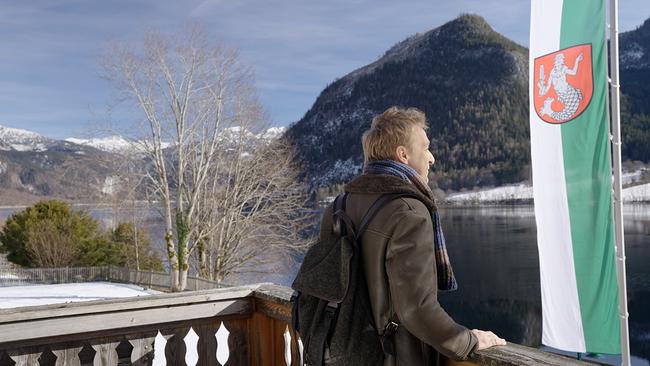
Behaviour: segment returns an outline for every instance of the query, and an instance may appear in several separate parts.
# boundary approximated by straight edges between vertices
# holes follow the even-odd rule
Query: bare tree
[[[220,222],[221,227],[233,227],[232,223],[226,222],[224,209],[211,201],[211,196],[228,188],[233,179],[239,179],[244,170],[237,168],[244,160],[243,139],[233,145],[226,135],[239,132],[245,135],[260,128],[266,118],[254,93],[251,73],[239,60],[237,52],[221,45],[210,43],[199,27],[194,27],[176,37],[165,37],[153,31],[145,36],[141,52],[124,45],[114,45],[103,62],[107,77],[122,91],[124,100],[131,102],[143,113],[144,138],[137,140],[138,148],[151,166],[146,175],[148,186],[161,207],[161,213],[164,220],[166,249],[170,266],[172,291],[185,289],[191,256],[196,249],[205,256],[207,244],[218,230],[205,222]]]
[[[69,228],[59,228],[56,223],[50,220],[42,220],[34,223],[27,231],[26,238],[26,248],[33,262],[36,267],[57,268],[70,266],[75,260],[78,253],[78,243],[75,242],[76,238],[72,234]]]
[[[144,166],[137,151],[124,151],[104,156],[108,159],[113,159],[104,163],[113,167],[112,175],[106,178],[101,203],[111,211],[104,223],[113,232],[122,224],[130,224],[133,228],[129,247],[125,248],[129,258],[133,257],[133,263],[129,260],[126,266],[141,270],[140,254],[145,248],[140,247],[141,236],[147,225],[148,215],[152,208],[147,197],[146,184],[147,176],[143,171]],[[131,144],[137,146],[137,141],[131,141]]]
[[[312,224],[312,212],[307,209],[305,187],[297,179],[298,171],[294,165],[292,151],[280,140],[269,143],[263,141],[245,142],[247,133],[240,130],[227,157],[216,172],[212,188],[204,191],[209,194],[202,201],[206,209],[202,211],[206,216],[202,218],[197,237],[199,243],[198,260],[199,273],[206,278],[222,281],[230,275],[245,272],[271,272],[288,259],[297,252],[305,248],[308,242],[305,236],[305,229]]]

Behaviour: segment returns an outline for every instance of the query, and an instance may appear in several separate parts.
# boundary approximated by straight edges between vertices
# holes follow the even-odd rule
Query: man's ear
[[[406,147],[402,146],[398,146],[396,149],[396,160],[404,164],[408,164],[408,156],[407,152]]]

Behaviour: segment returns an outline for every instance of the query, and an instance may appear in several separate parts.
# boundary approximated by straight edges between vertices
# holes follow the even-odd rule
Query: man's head
[[[394,160],[406,164],[415,169],[425,182],[428,181],[428,170],[435,160],[429,149],[429,141],[426,134],[428,128],[424,113],[417,109],[413,108],[404,109],[396,107],[391,107],[383,113],[375,117],[372,122],[371,128],[364,133],[362,139],[365,161]]]

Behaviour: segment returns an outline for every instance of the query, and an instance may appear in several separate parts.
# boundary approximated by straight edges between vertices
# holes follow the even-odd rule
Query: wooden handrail
[[[301,361],[299,336],[289,327],[291,289],[273,284],[259,284],[247,286],[181,293],[164,294],[141,297],[0,310],[0,366],[9,358],[18,365],[39,365],[39,360],[58,358],[66,365],[82,365],[96,363],[115,366],[119,361],[129,361],[136,365],[150,365],[154,357],[164,357],[168,365],[182,365],[187,357],[198,356],[198,365],[214,365],[223,360],[225,348],[229,350],[228,365],[300,365]],[[461,362],[446,360],[446,365],[489,365],[504,366],[527,365],[591,365],[588,363],[514,344],[476,352],[469,361]]]

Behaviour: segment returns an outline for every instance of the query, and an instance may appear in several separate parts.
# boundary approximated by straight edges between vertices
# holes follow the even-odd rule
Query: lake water
[[[542,323],[538,255],[536,243],[536,228],[533,206],[450,208],[443,209],[441,213],[449,252],[460,287],[458,291],[440,296],[440,301],[445,309],[460,323],[472,328],[492,330],[512,342],[536,347],[540,345]],[[648,365],[650,359],[650,206],[646,205],[625,206],[624,215],[628,303],[631,347],[635,365]],[[606,358],[607,363],[615,361],[610,358]]]
[[[540,347],[542,322],[538,258],[534,212],[532,204],[517,206],[457,207],[441,208],[441,215],[449,252],[460,287],[458,291],[440,295],[440,301],[449,314],[460,323],[469,327],[492,330],[509,341],[535,347]],[[629,320],[632,353],[634,366],[650,365],[650,205],[627,205],[624,209]],[[267,281],[289,286],[297,270],[297,265],[287,266],[277,266],[282,269],[271,275],[239,278],[237,282],[256,282]],[[160,221],[155,211],[144,207],[137,215],[142,218],[152,237],[157,243],[162,241]],[[116,215],[108,208],[89,207],[91,214],[109,226]],[[16,210],[3,207],[0,211],[0,223]],[[615,359],[605,357],[604,362],[616,363]]]

